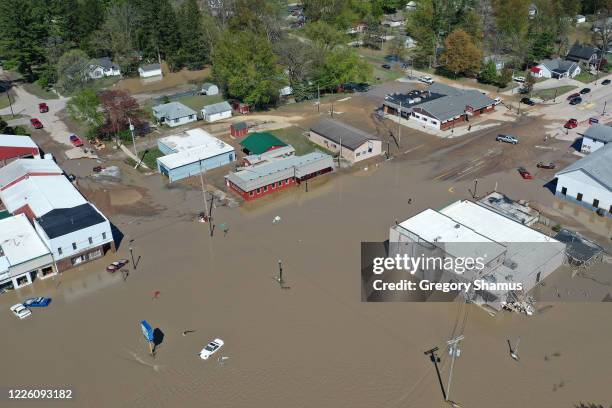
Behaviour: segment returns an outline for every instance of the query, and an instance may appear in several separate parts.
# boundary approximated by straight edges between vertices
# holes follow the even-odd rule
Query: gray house
[[[197,120],[197,113],[190,108],[178,102],[171,102],[166,104],[158,105],[152,108],[154,116],[155,116],[159,124],[165,124],[171,127],[179,126],[188,123],[193,122]]]
[[[566,57],[566,60],[572,61],[580,63],[591,64],[596,64],[598,57],[599,49],[593,46],[575,43],[570,49]]]

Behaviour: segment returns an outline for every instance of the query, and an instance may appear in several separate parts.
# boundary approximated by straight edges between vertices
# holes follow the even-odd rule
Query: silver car
[[[514,145],[518,144],[519,140],[515,137],[510,135],[499,135],[496,137],[496,141],[501,142],[509,143]]]

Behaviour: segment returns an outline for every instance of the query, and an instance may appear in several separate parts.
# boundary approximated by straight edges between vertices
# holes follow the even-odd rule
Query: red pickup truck
[[[83,146],[83,142],[82,141],[79,137],[75,135],[71,135],[70,137],[70,141],[74,147],[79,147]]]

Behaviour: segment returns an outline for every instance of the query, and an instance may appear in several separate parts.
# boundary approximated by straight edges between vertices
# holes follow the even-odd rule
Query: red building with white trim
[[[20,158],[40,158],[40,150],[34,141],[29,136],[9,135],[0,134],[0,167],[5,165],[14,160]]]

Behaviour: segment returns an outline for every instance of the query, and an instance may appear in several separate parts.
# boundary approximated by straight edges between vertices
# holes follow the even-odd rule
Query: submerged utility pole
[[[426,355],[429,355],[430,359],[433,363],[434,364],[437,375],[443,396],[444,400],[447,401],[447,397],[446,394],[440,373],[437,363],[440,362],[440,358],[434,353],[439,349],[437,346],[423,353]]]
[[[447,392],[446,401],[449,401],[450,397],[450,393],[452,381],[452,377],[455,359],[455,358],[459,356],[460,351],[458,348],[458,343],[465,338],[461,335],[457,337],[446,342],[449,346],[449,351],[451,355],[451,364],[449,373],[449,377],[447,387]]]

